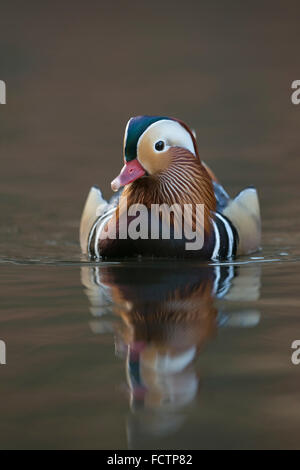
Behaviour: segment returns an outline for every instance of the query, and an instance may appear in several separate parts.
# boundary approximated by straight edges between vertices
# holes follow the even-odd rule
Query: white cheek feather
[[[189,132],[179,123],[175,121],[169,120],[160,120],[150,125],[146,130],[140,137],[137,144],[137,150],[139,150],[139,146],[144,138],[149,138],[153,143],[153,151],[158,154],[163,152],[155,150],[155,143],[161,139],[166,144],[164,151],[168,150],[168,148],[176,146],[189,150],[192,154],[196,156],[193,140]]]
[[[125,155],[125,147],[127,139],[128,134],[128,130],[130,122],[133,119],[131,118],[130,118],[127,123],[126,126],[124,134],[123,145],[123,151]]]

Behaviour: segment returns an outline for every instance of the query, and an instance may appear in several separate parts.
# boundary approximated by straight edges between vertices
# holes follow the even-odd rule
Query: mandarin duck
[[[92,259],[105,259],[143,256],[148,257],[159,257],[196,258],[206,260],[231,259],[237,255],[245,255],[259,250],[261,237],[261,227],[259,203],[256,188],[249,187],[240,192],[235,198],[231,199],[212,171],[200,158],[194,132],[184,123],[178,119],[159,116],[136,116],[128,121],[125,131],[123,149],[125,163],[119,175],[111,183],[112,188],[116,193],[109,202],[105,201],[99,188],[93,185],[86,201],[80,224],[80,241],[82,252]],[[199,234],[200,243],[189,243],[192,235],[196,240]],[[147,212],[140,218],[141,206]],[[182,224],[189,227],[189,231],[182,230]],[[204,208],[198,214],[198,207]]]

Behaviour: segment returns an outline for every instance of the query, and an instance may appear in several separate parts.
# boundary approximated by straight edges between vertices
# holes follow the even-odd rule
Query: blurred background
[[[293,229],[299,217],[298,189],[300,135],[299,131],[300,107],[291,103],[291,82],[300,78],[299,59],[299,1],[242,3],[235,1],[112,1],[60,1],[42,2],[30,1],[1,1],[0,30],[0,78],[7,83],[7,104],[0,107],[0,143],[1,165],[0,179],[1,255],[7,250],[8,240],[13,244],[9,253],[21,256],[26,248],[31,255],[32,223],[42,251],[46,232],[54,235],[48,237],[76,243],[78,223],[86,194],[92,184],[98,184],[106,196],[110,196],[110,183],[122,166],[122,142],[126,122],[131,116],[141,114],[158,114],[174,116],[186,121],[197,133],[201,157],[213,168],[231,195],[250,184],[257,185],[261,198],[265,233],[273,228],[273,220],[283,232]],[[15,231],[23,240],[23,252],[18,252]],[[287,207],[293,215],[280,224]]]

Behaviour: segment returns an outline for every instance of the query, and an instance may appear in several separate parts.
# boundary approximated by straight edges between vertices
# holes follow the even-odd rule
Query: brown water
[[[226,7],[216,2],[136,2],[108,5],[65,1],[46,4],[31,1],[18,5],[2,2],[0,20],[0,78],[7,83],[7,104],[0,107],[0,338],[7,343],[7,365],[0,365],[0,448],[189,448],[299,448],[300,412],[300,367],[291,364],[292,342],[300,337],[300,255],[299,192],[300,106],[291,105],[291,82],[299,78],[299,3],[293,2],[252,3],[248,8],[236,2],[226,2]],[[130,115],[147,114],[175,115],[196,128],[201,154],[232,195],[251,183],[259,189],[263,223],[263,251],[228,266],[179,262],[102,263],[96,266],[81,258],[78,243],[78,222],[88,188],[96,182],[109,197],[109,184],[120,168],[124,126]]]

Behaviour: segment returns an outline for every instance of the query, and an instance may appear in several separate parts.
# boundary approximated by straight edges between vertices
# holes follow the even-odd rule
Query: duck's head
[[[111,183],[112,188],[115,192],[121,187],[126,185],[144,176],[153,176],[159,174],[168,169],[180,149],[185,151],[186,155],[193,159],[199,159],[195,137],[189,127],[182,122],[173,118],[158,116],[137,116],[130,119],[127,124],[124,137],[124,162],[125,164],[120,173]]]

